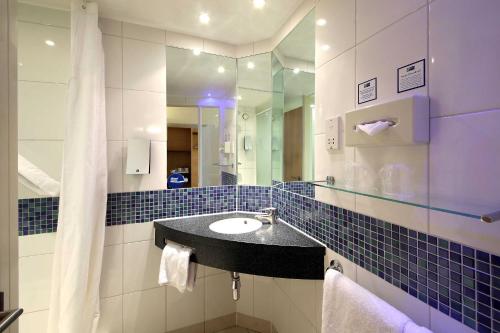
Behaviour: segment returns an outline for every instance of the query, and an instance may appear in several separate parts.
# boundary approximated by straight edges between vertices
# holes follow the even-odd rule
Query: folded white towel
[[[390,305],[337,271],[330,269],[325,276],[323,295],[322,326],[322,333],[403,333],[405,325],[411,320],[405,315]]]
[[[425,327],[420,326],[416,324],[412,321],[411,321],[407,323],[404,328],[404,333],[432,333],[430,330]]]
[[[197,267],[196,263],[190,262],[190,256],[193,250],[183,246],[169,241],[164,248],[162,254],[159,273],[159,285],[169,285],[175,287],[182,293],[187,289],[188,291],[192,291],[195,285]]]
[[[388,128],[391,124],[390,122],[386,121],[378,121],[374,123],[363,124],[357,125],[357,129],[358,129],[371,136],[373,136],[383,131]]]
[[[29,161],[22,156],[18,154],[18,173],[22,176],[20,179],[21,183],[22,183],[35,192],[41,195],[58,196],[60,192],[60,183],[52,178],[47,174],[43,171],[38,168]]]

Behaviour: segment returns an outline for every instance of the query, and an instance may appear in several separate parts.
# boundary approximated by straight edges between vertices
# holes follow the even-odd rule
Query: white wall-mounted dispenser
[[[150,140],[146,139],[129,139],[127,143],[127,159],[126,174],[150,174]]]
[[[244,151],[251,151],[253,147],[252,146],[252,139],[250,135],[244,135],[243,140],[243,147]]]
[[[429,142],[429,100],[427,96],[417,95],[410,97],[364,108],[346,113],[345,138],[346,142],[346,146],[380,146],[401,145],[424,144]]]
[[[225,154],[229,154],[233,153],[232,144],[232,142],[231,141],[227,141],[225,142],[224,143],[224,152]]]

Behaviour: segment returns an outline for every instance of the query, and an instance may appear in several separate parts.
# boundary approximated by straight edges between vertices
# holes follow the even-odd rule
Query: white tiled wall
[[[270,51],[273,45],[270,40],[239,47],[205,39],[109,19],[100,19],[99,24],[102,31],[106,65],[106,96],[109,180],[108,184],[109,192],[148,190],[165,188],[166,175],[166,111],[166,68],[165,45],[192,49],[198,48],[204,52],[231,57],[252,55]],[[18,18],[19,62],[19,143],[21,153],[56,180],[60,180],[63,141],[64,143],[64,115],[67,105],[68,84],[70,68],[69,56],[70,40],[70,21],[68,12],[23,4],[19,4]],[[152,140],[151,174],[142,176],[124,174],[126,159],[126,143],[129,138],[144,137]],[[20,198],[35,197],[39,195],[19,184]],[[306,6],[297,13],[295,21],[307,10]],[[56,43],[54,47],[49,47],[44,42],[49,39]]]
[[[64,134],[64,117],[67,97],[69,72],[69,50],[70,40],[69,19],[62,12],[42,9],[33,11],[33,7],[19,4],[17,29],[18,35],[18,112],[19,117],[18,136],[19,153],[46,172],[49,176],[60,180],[62,151]],[[19,183],[19,198],[34,197],[38,195]],[[55,46],[50,47],[44,43],[47,39],[55,42]]]
[[[316,44],[328,44],[332,47],[326,52],[317,49],[316,64],[316,91],[317,117],[315,155],[316,179],[332,175],[341,180],[344,175],[346,160],[368,170],[365,182],[379,188],[378,170],[388,163],[404,163],[412,169],[413,175],[412,181],[416,196],[435,205],[456,202],[456,207],[466,207],[471,212],[479,214],[500,208],[498,198],[500,161],[499,157],[500,103],[498,92],[500,65],[497,60],[500,56],[500,22],[494,14],[500,12],[500,3],[496,1],[438,0],[430,1],[422,0],[400,1],[392,0],[370,1],[320,0],[316,7],[316,18],[326,18],[327,24],[323,27],[316,26]],[[320,126],[329,117],[340,116],[356,108],[380,103],[414,94],[430,96],[431,125],[430,144],[417,146],[368,148],[346,148],[342,141],[340,151],[327,153],[324,147],[324,129]],[[317,193],[319,199],[398,224],[453,240],[499,255],[500,225],[482,224],[478,221],[358,196],[351,198],[321,191]],[[359,267],[352,265],[357,282],[406,313],[418,323],[429,327],[435,332],[450,332],[471,332],[467,327],[442,314]],[[398,95],[396,83],[396,68],[424,58],[427,60],[427,86]],[[378,78],[378,100],[357,106],[357,84],[374,77]]]
[[[160,189],[165,187],[166,173],[166,115],[165,111],[166,99],[166,79],[165,32],[135,25],[107,20],[103,20],[101,24],[106,63],[106,95],[109,179],[108,183],[110,192],[130,191]],[[68,13],[44,8],[20,4],[18,19],[19,64],[19,152],[55,179],[60,180],[62,152],[64,137],[64,116],[67,105],[67,99],[69,72],[69,55],[70,35]],[[152,157],[151,174],[144,176],[124,175],[127,139],[143,136],[152,140]],[[33,197],[38,196],[20,184],[20,198]],[[49,39],[55,41],[55,46],[49,47],[44,42]]]
[[[323,281],[313,280],[275,279],[259,277],[253,277],[254,293],[254,314],[260,318],[268,319],[258,313],[267,309],[272,322],[278,332],[297,333],[321,333],[321,321]],[[356,265],[331,250],[327,250],[325,258],[325,268],[329,265],[329,261],[334,258],[340,261],[344,270],[344,274],[356,282]],[[261,293],[265,293],[273,296],[270,300],[267,298],[262,298]],[[269,302],[264,304],[263,305],[262,301]],[[241,311],[238,304],[238,311]]]
[[[257,148],[256,125],[256,109],[251,107],[238,106],[238,113],[237,129],[238,137],[237,141],[238,157],[238,172],[239,184],[256,184],[256,152]],[[252,142],[252,149],[246,151],[243,149],[245,136],[249,136]],[[248,114],[248,119],[243,121],[242,117],[243,113]]]
[[[106,227],[106,235],[100,291],[101,301],[101,313],[99,332],[115,333],[128,332],[132,333],[141,332],[161,333],[168,332],[234,313],[237,309],[236,303],[232,301],[231,280],[228,272],[199,266],[197,283],[194,291],[182,294],[170,287],[159,287],[157,283],[161,250],[153,245],[153,223],[142,223],[119,226]],[[20,333],[45,333],[47,318],[55,233],[44,234],[20,237],[19,272],[20,303],[25,311],[20,321]],[[253,301],[264,306],[254,313],[255,315],[269,316],[270,290],[271,279],[255,278],[259,281],[255,296],[243,312],[249,315],[254,314]],[[254,290],[249,282],[253,277],[243,278],[243,298]],[[242,302],[237,306],[240,311]]]
[[[107,104],[108,138],[110,150],[108,154],[109,175],[108,180],[110,192],[146,190],[165,188],[166,170],[166,63],[164,41],[165,32],[150,28],[125,23],[102,20],[101,25],[107,70],[106,82]],[[126,162],[127,140],[138,137],[151,139],[151,172],[147,176],[125,175]]]
[[[161,189],[165,187],[166,171],[166,111],[165,32],[110,20],[100,20],[106,60],[106,91],[109,183],[109,192]],[[173,290],[158,286],[157,281],[160,250],[153,245],[152,223],[107,227],[100,290],[101,298],[101,316],[99,332],[165,332],[202,322],[206,319],[235,312],[236,307],[231,298],[229,274],[218,270],[207,270],[209,277],[205,278],[205,269],[200,267],[198,285],[194,293],[181,296]],[[64,136],[64,116],[68,87],[70,30],[68,13],[19,4],[19,152],[54,178],[59,180]],[[20,304],[25,310],[20,322],[20,333],[44,332],[47,320],[55,233],[19,237],[20,269]],[[152,140],[151,174],[144,176],[124,176],[126,156],[126,140],[134,137],[146,137]],[[33,193],[21,186],[20,198],[35,197]],[[45,43],[46,39],[54,40],[57,44],[51,49]]]

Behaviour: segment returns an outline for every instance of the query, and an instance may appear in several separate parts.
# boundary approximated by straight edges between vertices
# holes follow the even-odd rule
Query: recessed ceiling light
[[[326,51],[328,51],[330,48],[331,47],[327,44],[325,44],[321,46],[321,50]]]
[[[199,56],[201,54],[201,50],[198,48],[194,48],[196,49],[192,49],[194,50],[192,51],[195,56]]]
[[[294,74],[296,74],[300,73],[300,68],[294,68],[293,71]]]
[[[224,73],[225,72],[225,68],[223,66],[219,66],[217,69],[218,73]]]
[[[316,23],[319,26],[325,26],[327,22],[326,19],[322,18],[321,18],[317,20]]]
[[[51,40],[45,40],[45,44],[51,47],[55,46],[55,42]]]
[[[212,96],[211,93],[208,93],[207,96],[210,97]]]
[[[265,0],[253,0],[253,4],[255,8],[260,9],[261,9],[265,6],[266,2]]]
[[[199,17],[199,19],[200,23],[204,24],[208,24],[210,21],[210,15],[209,17],[208,13],[202,12]]]
[[[247,64],[247,68],[250,69],[254,69],[255,67],[255,66],[254,62],[249,61]]]
[[[240,100],[242,100],[242,96],[240,95],[239,95],[235,97],[235,99]]]

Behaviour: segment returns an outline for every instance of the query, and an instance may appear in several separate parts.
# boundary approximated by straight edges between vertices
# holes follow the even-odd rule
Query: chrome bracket
[[[495,222],[500,220],[500,211],[496,211],[489,214],[483,215],[481,217],[481,221],[488,223],[490,223]]]

